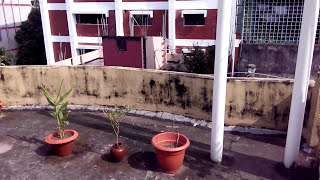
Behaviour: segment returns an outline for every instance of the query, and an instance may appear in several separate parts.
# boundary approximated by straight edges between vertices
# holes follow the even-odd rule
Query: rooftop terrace
[[[156,159],[155,152],[150,142],[152,137],[161,131],[172,131],[172,121],[131,114],[121,123],[120,140],[127,147],[127,155],[121,163],[115,163],[109,160],[108,153],[111,146],[114,141],[114,135],[111,125],[102,112],[84,111],[75,111],[71,113],[69,128],[78,131],[80,135],[75,142],[73,152],[70,156],[64,157],[53,156],[50,147],[44,141],[44,137],[55,130],[56,122],[45,110],[15,111],[5,111],[0,116],[0,179],[130,179],[251,179],[317,179],[316,157],[314,149],[305,148],[301,150],[298,169],[292,171],[288,170],[282,165],[285,142],[285,137],[272,135],[261,135],[233,132],[225,132],[224,145],[224,158],[221,164],[215,164],[210,159],[210,128],[194,126],[189,123],[174,122],[174,131],[182,133],[190,139],[192,145],[187,149],[184,161],[179,173],[172,175],[162,173]]]

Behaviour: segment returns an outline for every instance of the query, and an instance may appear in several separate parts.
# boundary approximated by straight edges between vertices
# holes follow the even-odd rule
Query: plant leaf
[[[72,88],[68,91],[59,99],[58,104],[62,102],[71,92],[73,88]]]
[[[64,103],[60,108],[59,111],[62,111],[66,109],[68,104],[68,102]]]
[[[55,118],[56,118],[56,112],[54,112],[50,113],[51,116]]]
[[[56,105],[52,99],[52,98],[49,94],[45,88],[43,84],[42,83],[41,88],[43,92],[43,93],[47,99],[47,100],[51,106],[55,107]]]
[[[63,121],[64,124],[69,125],[69,121]]]
[[[62,87],[63,86],[64,78],[61,82],[59,89],[58,94],[55,101],[56,102],[60,96]]]
[[[69,109],[65,114],[61,120],[63,122],[65,122],[66,119],[68,118],[69,114],[71,111]],[[68,122],[69,125],[69,122],[67,121],[66,122]]]
[[[64,117],[62,111],[59,111],[59,118],[61,121]]]

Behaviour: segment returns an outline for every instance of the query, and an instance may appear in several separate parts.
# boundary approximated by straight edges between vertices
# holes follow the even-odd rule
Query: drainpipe
[[[225,109],[227,77],[228,59],[228,54],[230,38],[230,23],[224,23],[231,21],[231,17],[232,1],[226,0],[221,0],[218,4],[218,12],[216,40],[215,62],[214,73],[213,100],[212,101],[212,118],[211,141],[211,159],[215,162],[222,162],[223,145],[224,127]]]
[[[9,49],[11,52],[11,39],[9,35],[9,32],[7,20],[5,11],[4,0],[2,0],[2,6],[4,19],[6,28],[6,32],[8,43]]]
[[[301,137],[303,123],[305,111],[309,83],[311,67],[314,49],[318,15],[319,13],[319,0],[308,0],[304,2],[304,6],[302,22],[298,51],[294,82],[289,121],[286,143],[284,160],[284,164],[286,168],[294,168],[297,164],[299,153]]]
[[[176,31],[175,25],[176,21],[176,13],[175,0],[169,0],[168,3],[168,29],[169,41],[170,53],[175,53],[176,45],[175,47]]]
[[[123,0],[115,0],[115,11],[116,27],[116,36],[124,36],[123,19],[123,10],[121,5],[122,1]]]

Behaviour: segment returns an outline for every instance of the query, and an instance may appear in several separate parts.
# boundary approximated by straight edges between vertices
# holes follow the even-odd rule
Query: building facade
[[[16,41],[15,42],[15,37],[16,31],[20,29],[20,26],[23,21],[27,20],[28,16],[29,13],[32,7],[31,1],[29,0],[1,0],[0,5],[0,47],[5,47],[7,51],[11,51],[15,55],[18,49],[18,45]]]
[[[168,47],[168,51],[179,53],[184,49],[197,45],[205,47],[215,45],[218,8],[218,0],[120,0],[40,0],[40,5],[48,65],[62,59],[58,57],[68,58],[73,57],[88,51],[101,48],[102,36],[162,36],[167,39]],[[234,34],[230,37],[231,51],[237,51],[240,41],[234,30]],[[236,12],[234,9],[233,22],[227,22],[235,30]],[[232,0],[235,2],[234,8],[236,8],[236,0]],[[234,52],[230,54],[238,54]]]

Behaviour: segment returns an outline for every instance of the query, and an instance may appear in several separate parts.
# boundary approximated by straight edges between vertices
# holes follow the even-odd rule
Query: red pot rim
[[[151,141],[152,144],[155,148],[163,151],[172,152],[180,151],[186,149],[190,144],[190,142],[188,138],[182,134],[180,132],[179,135],[180,136],[181,136],[185,138],[187,142],[182,146],[174,148],[169,148],[163,147],[159,145],[158,144],[156,141],[157,136],[160,136],[166,134],[170,134],[173,132],[162,132],[164,133],[160,133],[154,136]],[[172,133],[174,134],[178,134],[178,133]]]
[[[116,148],[123,147],[123,145],[120,141],[117,146],[116,144],[118,143],[115,142],[112,146]]]
[[[74,140],[78,137],[78,132],[74,130],[68,129],[64,129],[66,130],[62,130],[66,133],[70,132],[74,134],[70,137],[63,139],[52,139],[53,136],[59,133],[58,132],[58,131],[52,133],[48,135],[45,139],[45,141],[49,144],[62,144],[70,142]]]
[[[3,101],[0,101],[0,107],[3,103]]]

